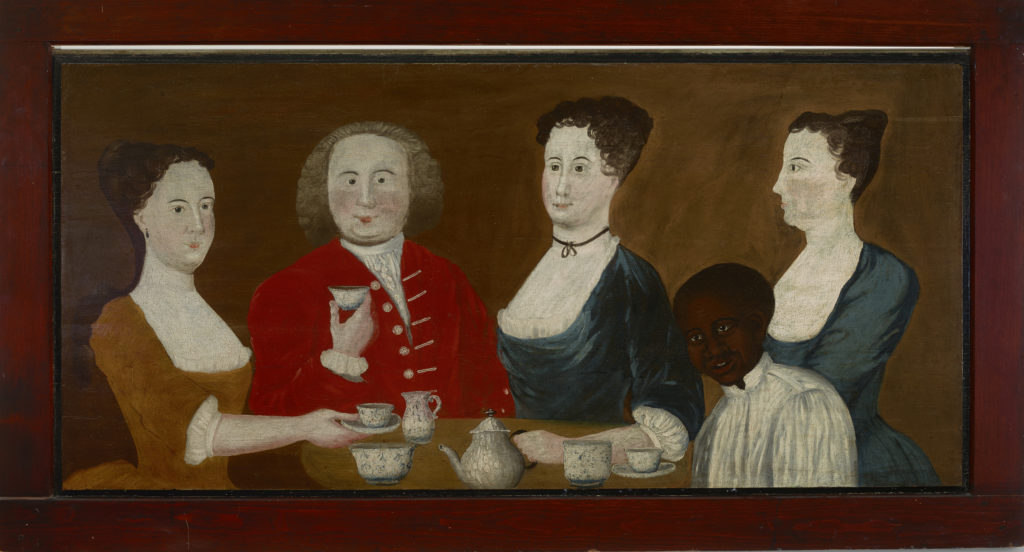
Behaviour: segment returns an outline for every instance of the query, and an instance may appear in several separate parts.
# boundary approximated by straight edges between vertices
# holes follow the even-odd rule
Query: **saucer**
[[[397,414],[392,413],[390,420],[385,426],[377,427],[372,427],[366,426],[358,419],[352,421],[340,420],[341,424],[349,429],[360,433],[369,434],[380,434],[387,433],[396,429],[401,424],[402,418]]]
[[[674,471],[677,466],[671,462],[661,462],[658,469],[652,472],[638,472],[634,470],[627,464],[616,464],[612,466],[612,472],[617,475],[629,478],[652,478],[668,474]]]

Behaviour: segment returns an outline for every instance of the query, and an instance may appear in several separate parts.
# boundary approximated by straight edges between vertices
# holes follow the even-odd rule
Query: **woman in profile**
[[[688,360],[684,339],[675,324],[661,278],[650,264],[622,245],[609,228],[610,201],[636,164],[654,124],[647,111],[621,97],[606,97],[563,102],[537,120],[537,141],[545,148],[541,194],[552,225],[552,243],[507,307],[498,314],[499,353],[508,372],[518,417],[630,424],[591,437],[612,440],[614,462],[622,461],[624,448],[658,446],[668,460],[682,459],[690,439],[695,437],[703,419],[704,407],[701,379]],[[516,436],[516,443],[533,461],[561,463],[563,437],[544,431],[535,431]]]
[[[854,227],[853,206],[873,177],[879,164],[882,137],[888,118],[882,111],[866,110],[834,115],[806,112],[791,123],[783,154],[783,167],[772,190],[781,197],[785,223],[804,231],[807,245],[775,285],[776,308],[764,347],[777,363],[813,369],[825,376],[841,395],[850,410],[856,434],[860,486],[879,487],[939,485],[938,477],[925,453],[906,436],[887,425],[878,412],[878,398],[887,361],[904,333],[918,298],[919,288],[915,272],[890,252],[860,239]]]
[[[299,417],[272,417],[241,415],[251,378],[250,351],[195,290],[193,274],[205,258],[215,234],[215,190],[209,172],[213,167],[212,158],[193,148],[118,141],[107,148],[99,161],[100,187],[129,234],[136,253],[137,272],[129,293],[108,303],[92,327],[91,345],[97,366],[106,377],[129,427],[138,455],[138,467],[121,460],[72,473],[64,482],[65,489],[229,489],[234,487],[227,475],[227,456],[275,448],[305,439],[324,448],[344,446],[364,436],[344,428],[338,420],[355,416],[322,409]]]

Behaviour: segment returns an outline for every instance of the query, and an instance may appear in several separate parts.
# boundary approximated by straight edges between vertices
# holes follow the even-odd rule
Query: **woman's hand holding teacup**
[[[302,423],[306,440],[315,445],[326,448],[337,448],[347,446],[366,437],[367,434],[359,433],[348,429],[339,422],[343,419],[352,422],[358,421],[358,415],[353,413],[342,413],[328,409],[321,409],[309,413],[302,416]]]
[[[550,464],[559,464],[563,463],[562,444],[566,438],[544,430],[537,430],[523,433],[513,437],[513,441],[529,461]]]
[[[375,326],[371,310],[372,298],[369,295],[345,322],[339,322],[340,307],[336,301],[330,301],[330,329],[334,350],[352,357],[361,357],[363,352],[375,335]]]

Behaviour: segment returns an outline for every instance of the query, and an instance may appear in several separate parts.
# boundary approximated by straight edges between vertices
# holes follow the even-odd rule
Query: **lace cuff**
[[[184,458],[185,462],[190,465],[198,465],[208,458],[214,456],[213,449],[213,443],[217,428],[221,419],[221,415],[218,409],[219,404],[215,396],[209,395],[196,410],[186,432],[186,448]]]
[[[680,460],[684,455],[689,443],[689,437],[686,427],[677,417],[665,410],[648,406],[639,406],[633,409],[632,414],[638,425],[648,436],[653,442],[663,450],[663,458],[673,462]]]
[[[368,369],[368,363],[365,358],[359,357],[353,357],[333,349],[327,349],[322,352],[320,356],[321,364],[326,368],[337,375],[353,377],[359,376]]]

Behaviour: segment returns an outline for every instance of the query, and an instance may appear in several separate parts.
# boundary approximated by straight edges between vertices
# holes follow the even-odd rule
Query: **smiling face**
[[[695,368],[725,386],[736,385],[742,389],[743,377],[755,367],[761,358],[767,323],[766,316],[757,310],[740,308],[732,302],[713,293],[707,292],[692,298],[687,305],[682,325],[691,362]]]
[[[618,177],[604,174],[604,164],[594,140],[587,135],[587,128],[569,127],[554,127],[545,146],[545,167],[542,179],[542,188],[545,207],[554,225],[568,230],[606,225],[611,201],[620,181]]]
[[[824,134],[805,130],[789,134],[785,144],[783,154],[783,167],[772,190],[781,197],[785,223],[806,231],[825,221],[834,220],[851,203],[850,193],[856,181],[853,177],[836,171],[837,160],[830,151]]]
[[[185,273],[191,273],[203,262],[213,240],[215,231],[214,204],[214,186],[208,171],[195,161],[188,161],[171,164],[161,179],[156,182],[153,193],[146,201],[145,205],[135,213],[134,220],[146,237],[147,250],[167,266]]]
[[[411,194],[408,157],[404,149],[394,140],[374,135],[362,134],[345,138],[334,146],[328,165],[328,201],[333,218],[343,238],[347,241],[361,245],[372,245],[385,242],[401,232],[408,216]]]

